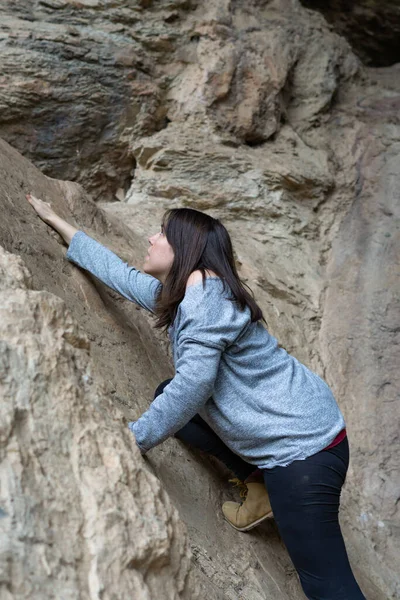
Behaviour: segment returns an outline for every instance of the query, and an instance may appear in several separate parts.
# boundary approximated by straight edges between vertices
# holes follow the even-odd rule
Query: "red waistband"
[[[341,430],[331,443],[326,447],[323,449],[325,450],[333,447],[337,445],[345,438],[347,434],[346,432],[346,428],[342,429],[344,430]]]

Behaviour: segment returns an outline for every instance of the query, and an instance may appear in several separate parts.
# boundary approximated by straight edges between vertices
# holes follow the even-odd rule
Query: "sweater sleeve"
[[[175,376],[162,392],[151,404],[148,410],[135,422],[128,423],[130,430],[135,434],[136,442],[142,453],[161,443],[180,429],[196,414],[212,395],[215,380],[217,375],[221,354],[221,350],[193,339],[187,338],[182,343],[181,354],[177,362]]]
[[[67,252],[66,258],[88,271],[109,287],[129,300],[154,313],[155,303],[162,284],[159,280],[130,266],[122,260],[118,256],[82,231],[78,231],[73,236]]]
[[[218,317],[223,317],[221,311],[218,315],[204,302],[199,304],[187,303],[182,303],[180,307],[181,320],[177,342],[177,360],[175,366],[175,376],[165,388],[161,394],[155,398],[146,412],[135,422],[129,423],[129,427],[135,436],[137,444],[143,453],[162,442],[181,428],[201,409],[212,395],[215,381],[218,373],[221,356],[227,343],[219,335]]]

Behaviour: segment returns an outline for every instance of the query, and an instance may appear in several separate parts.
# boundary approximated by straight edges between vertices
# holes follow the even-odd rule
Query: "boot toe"
[[[237,513],[239,508],[240,504],[235,502],[229,501],[222,503],[222,511],[226,519],[231,523],[236,524]]]

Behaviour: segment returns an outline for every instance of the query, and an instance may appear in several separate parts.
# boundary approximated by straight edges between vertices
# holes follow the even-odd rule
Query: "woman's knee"
[[[164,388],[172,381],[172,378],[169,378],[159,384],[156,389],[154,395],[154,399],[163,392]]]

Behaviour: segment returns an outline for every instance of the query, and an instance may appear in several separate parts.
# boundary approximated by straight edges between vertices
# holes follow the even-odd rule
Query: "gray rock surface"
[[[146,53],[146,48],[151,46],[154,38],[154,55],[159,56],[168,46],[168,34],[164,43],[157,49],[157,38],[162,35],[162,24],[156,28],[152,18],[143,29],[145,2],[85,0],[78,2],[71,0],[23,0],[17,3],[6,1],[0,5],[0,53],[1,57],[0,128],[2,136],[48,175],[82,182],[96,196],[112,199],[117,190],[126,190],[135,165],[130,155],[126,137],[128,132],[136,134],[150,133],[163,125],[165,109],[159,106],[163,93],[156,81],[154,63]]]
[[[243,10],[234,3],[211,0],[203,3],[193,1],[129,2],[122,0],[45,0],[22,0],[17,3],[6,1],[0,7],[0,52],[2,67],[0,94],[0,135],[49,176],[81,182],[95,199],[112,200],[123,196],[134,173],[135,162],[129,141],[165,128],[170,119],[186,119],[188,114],[205,111],[225,136],[252,144],[266,140],[277,131],[285,112],[285,95],[296,96],[296,114],[300,119],[311,118],[330,103],[339,78],[348,76],[355,68],[345,60],[347,45],[341,38],[330,33],[317,13],[308,15],[295,0],[263,3],[249,2]]]

